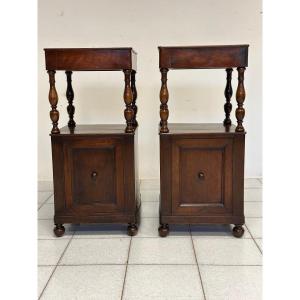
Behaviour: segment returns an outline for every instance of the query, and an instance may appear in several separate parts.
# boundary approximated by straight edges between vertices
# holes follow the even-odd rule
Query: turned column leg
[[[232,77],[232,73],[233,69],[231,68],[227,68],[226,71],[227,75],[226,80],[227,81],[224,93],[226,99],[226,103],[224,105],[225,118],[223,122],[224,126],[230,126],[231,124],[230,114],[232,110],[231,98],[233,93],[232,88],[231,81]]]
[[[161,75],[161,80],[160,99],[161,104],[160,107],[160,120],[161,118],[160,125],[161,126],[160,131],[162,133],[168,133],[169,131],[167,124],[167,122],[169,114],[168,106],[167,104],[169,96],[167,85],[167,75],[168,69],[166,68],[162,68],[160,69]]]
[[[237,122],[236,132],[244,132],[245,130],[242,124],[245,115],[245,111],[243,107],[243,102],[244,104],[245,97],[244,78],[244,74],[245,68],[243,67],[239,67],[238,69],[237,67],[238,75],[238,85],[236,93],[236,99],[238,107],[237,108],[235,114],[236,114]]]
[[[242,237],[244,233],[244,229],[242,225],[235,225],[232,231],[234,237],[239,238],[241,238]]]
[[[65,227],[61,224],[55,224],[54,233],[57,237],[60,237],[64,235],[65,231]]]
[[[133,121],[133,126],[136,127],[138,126],[138,121],[137,123],[136,117],[138,109],[138,108],[136,104],[137,96],[137,92],[135,82],[136,71],[132,70],[131,73],[131,87],[133,98],[132,104],[132,108],[134,112]]]
[[[126,124],[127,124],[125,131],[126,133],[130,133],[134,132],[133,121],[134,115],[134,111],[132,108],[133,94],[130,85],[130,80],[131,70],[126,70],[128,69],[124,70],[123,70],[125,78],[125,86],[123,98],[126,105],[126,107],[124,111],[124,115],[126,120]]]
[[[168,224],[164,224],[164,223],[160,225],[158,229],[159,233],[160,238],[161,237],[165,237],[168,236],[169,232],[169,226]]]
[[[73,106],[74,92],[72,86],[72,71],[66,71],[67,83],[66,97],[68,101],[67,111],[69,116],[69,119],[68,126],[70,129],[74,129],[76,125],[75,121],[74,120],[75,107]]]
[[[52,126],[51,134],[59,134],[60,132],[59,128],[58,127],[59,113],[57,109],[58,97],[57,92],[55,86],[55,72],[54,70],[50,70],[48,71],[49,77],[50,88],[48,97],[50,105],[51,105],[50,118],[52,122],[53,128]]]

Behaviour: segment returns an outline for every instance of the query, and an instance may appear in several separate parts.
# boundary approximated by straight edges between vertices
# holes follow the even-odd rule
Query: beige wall
[[[199,1],[165,0],[157,1],[135,0],[88,0],[84,1],[74,0],[39,0],[38,82],[38,127],[39,131],[38,158],[38,180],[52,180],[51,154],[49,133],[51,129],[49,116],[48,89],[48,80],[44,65],[43,47],[133,47],[138,53],[138,71],[137,75],[139,136],[139,166],[141,179],[159,178],[159,146],[157,130],[159,119],[159,102],[160,76],[158,66],[158,45],[200,45],[223,44],[250,44],[249,55],[249,67],[245,74],[245,83],[247,94],[245,105],[246,112],[245,125],[247,131],[246,148],[246,177],[261,176],[262,168],[262,159],[261,155],[262,141],[261,129],[262,125],[261,46],[261,0],[205,0]],[[169,71],[169,98],[170,122],[220,122],[224,119],[223,113],[225,78],[225,70],[185,70],[185,71]],[[76,107],[75,117],[76,123],[124,123],[123,111],[124,107],[122,98],[123,90],[123,74],[119,72],[98,72],[96,73],[73,73],[73,84],[75,95],[74,103]],[[67,121],[65,91],[66,85],[64,72],[57,72],[57,88],[59,97],[60,125],[65,125]],[[233,87],[236,88],[236,71],[233,76]]]

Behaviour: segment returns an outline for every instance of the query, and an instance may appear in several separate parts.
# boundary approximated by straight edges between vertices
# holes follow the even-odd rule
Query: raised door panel
[[[116,171],[115,150],[114,146],[101,149],[81,148],[72,150],[73,185],[72,183],[73,201],[77,204],[90,204],[105,203],[110,204],[116,203],[117,196],[116,193]]]
[[[124,146],[121,140],[113,139],[93,139],[69,142],[64,145],[64,151],[66,159],[65,169],[66,187],[66,204],[67,208],[77,214],[90,214],[117,212],[122,212],[124,208],[124,173],[123,150]]]
[[[229,215],[232,213],[232,139],[214,138],[216,139],[203,139],[175,138],[172,144],[172,157],[173,161],[172,170],[172,213],[175,215]]]

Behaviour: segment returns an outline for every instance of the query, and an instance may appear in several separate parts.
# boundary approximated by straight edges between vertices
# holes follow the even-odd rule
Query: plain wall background
[[[38,39],[38,180],[52,180],[51,146],[49,134],[52,128],[49,115],[50,107],[48,100],[48,75],[45,70],[44,53],[43,48],[60,47],[133,47],[138,53],[138,70],[136,83],[138,91],[139,151],[139,169],[140,179],[159,178],[159,139],[158,135],[160,75],[158,64],[158,53],[157,46],[237,44],[249,44],[249,66],[245,73],[246,100],[244,105],[246,112],[244,124],[247,132],[246,139],[246,154],[245,177],[260,177],[262,173],[262,111],[261,29],[261,0],[231,0],[223,1],[215,0],[191,1],[173,0],[150,1],[142,0],[115,1],[103,0],[39,0]],[[170,70],[168,74],[170,122],[222,122],[224,118],[223,106],[225,101],[224,92],[226,81],[226,70]],[[124,81],[122,72],[73,72],[73,79],[75,118],[76,123],[125,123],[123,112],[125,106],[123,100]],[[69,116],[66,111],[67,101],[65,96],[66,80],[64,72],[56,72],[56,85],[59,98],[58,107],[60,114],[59,127],[66,126]],[[235,94],[237,83],[237,73],[235,69],[233,75],[232,120],[236,123],[234,111],[236,107]]]

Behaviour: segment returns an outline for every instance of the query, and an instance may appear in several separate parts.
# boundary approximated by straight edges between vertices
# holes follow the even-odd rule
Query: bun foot
[[[161,237],[165,237],[168,236],[169,232],[169,225],[167,224],[161,224],[158,229],[159,233],[160,238]]]
[[[55,235],[57,236],[55,237],[62,237],[64,235],[65,231],[65,227],[61,224],[55,224],[55,226],[54,231],[53,229]]]
[[[244,227],[243,229],[242,225],[235,225],[232,231],[234,237],[239,238],[241,238],[243,236],[244,232]]]
[[[127,234],[130,236],[135,236],[137,234],[138,230],[138,228],[136,224],[129,224],[127,230]]]

